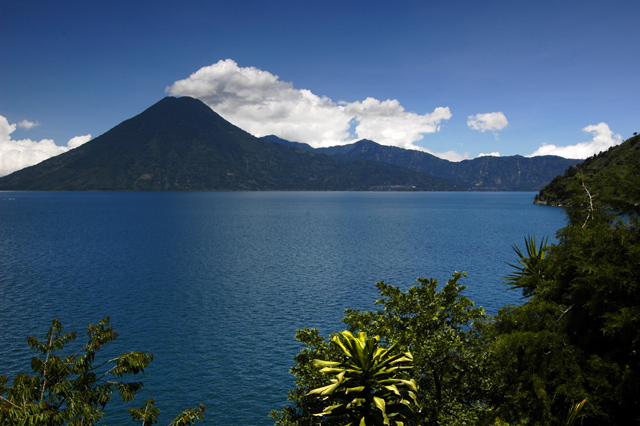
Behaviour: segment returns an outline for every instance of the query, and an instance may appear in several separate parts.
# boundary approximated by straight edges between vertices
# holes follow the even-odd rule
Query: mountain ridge
[[[257,138],[227,121],[199,100],[188,97],[165,97],[139,114],[120,123],[96,138],[70,151],[0,178],[0,190],[215,190],[228,191],[249,190],[537,190],[576,161],[550,157],[546,159],[530,159],[523,157],[483,157],[456,163],[441,159],[425,152],[385,146],[369,140],[362,140],[350,145],[314,149],[307,144],[287,141],[276,136]]]
[[[291,144],[305,150],[304,145],[316,152],[325,154],[344,161],[359,159],[393,164],[433,176],[449,180],[458,187],[468,190],[479,190],[538,191],[556,176],[582,161],[555,156],[526,157],[519,155],[500,157],[485,156],[456,162],[443,159],[426,152],[382,145],[370,140],[364,139],[351,144],[315,149],[305,144],[287,141],[276,137],[268,137],[274,142]]]
[[[199,100],[187,97],[166,97],[136,116],[124,121],[98,137],[68,152],[0,178],[0,189],[7,190],[364,190],[380,187],[414,188],[422,190],[441,190],[456,189],[446,181],[392,165],[363,161],[343,162],[324,155],[295,149],[256,138],[225,120]]]

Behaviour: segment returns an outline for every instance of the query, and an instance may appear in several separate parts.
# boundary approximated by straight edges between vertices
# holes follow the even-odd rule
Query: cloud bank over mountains
[[[78,147],[91,139],[91,135],[77,136],[69,140],[66,146],[60,146],[55,144],[53,140],[49,139],[43,139],[39,141],[33,141],[29,139],[13,140],[11,134],[19,127],[27,130],[38,125],[38,123],[24,120],[16,124],[10,124],[6,118],[0,115],[0,177],[29,166],[34,165],[49,158],[63,153],[71,149]]]
[[[169,94],[179,96],[191,96],[203,101],[227,120],[258,137],[273,134],[287,140],[306,143],[314,147],[324,147],[347,144],[366,138],[381,144],[424,151],[451,161],[459,161],[469,158],[468,154],[460,154],[454,150],[438,153],[414,144],[426,135],[441,131],[441,125],[453,117],[449,107],[437,107],[431,112],[420,114],[406,111],[398,100],[380,100],[370,97],[362,101],[348,102],[336,102],[325,96],[319,96],[308,90],[294,88],[293,83],[280,80],[279,76],[254,67],[241,67],[233,60],[227,59],[201,68],[186,79],[178,80],[164,90]],[[570,158],[585,158],[622,142],[621,136],[613,134],[606,123],[584,127],[585,131],[594,132],[594,140],[564,147],[544,143],[535,151],[527,156],[558,155]],[[467,127],[482,133],[489,131],[498,141],[498,133],[510,124],[503,111],[468,115]],[[499,156],[499,151],[479,154]]]
[[[381,144],[421,150],[426,149],[413,144],[427,134],[439,131],[441,123],[452,117],[449,107],[437,107],[432,112],[421,115],[413,112],[407,112],[397,100],[379,100],[371,97],[355,102],[335,102],[325,96],[319,96],[308,90],[295,88],[291,82],[281,81],[277,75],[252,67],[239,67],[235,61],[228,59],[200,69],[187,78],[176,82],[166,88],[166,92],[172,95],[195,97],[203,101],[227,120],[258,137],[273,134],[288,140],[307,143],[314,147],[324,147],[347,144],[364,138],[373,140]]]
[[[545,143],[533,153],[529,157],[545,155],[555,155],[575,159],[585,159],[622,143],[622,136],[613,132],[606,123],[602,122],[598,124],[586,126],[582,130],[586,132],[592,133],[593,137],[591,141],[582,142],[574,145],[560,146]]]

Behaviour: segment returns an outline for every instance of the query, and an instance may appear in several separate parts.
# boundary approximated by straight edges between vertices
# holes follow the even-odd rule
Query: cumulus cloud
[[[200,69],[187,78],[176,82],[166,88],[166,92],[173,95],[194,97],[201,100],[230,122],[257,136],[273,134],[288,140],[307,143],[315,148],[346,144],[364,138],[371,139],[381,144],[425,150],[412,144],[427,134],[439,131],[441,122],[452,118],[448,107],[436,107],[433,112],[422,115],[405,111],[397,100],[382,101],[372,98],[357,102],[334,102],[330,98],[317,95],[308,90],[294,88],[291,82],[281,81],[278,76],[254,67],[239,67],[235,61],[228,59]]]
[[[33,141],[29,139],[16,140],[12,139],[11,135],[16,129],[16,127],[24,127],[23,122],[16,124],[10,124],[6,118],[0,115],[0,177],[7,175],[15,171],[41,162],[49,158],[63,153],[71,149],[81,145],[91,139],[91,135],[79,136],[73,138],[64,146],[56,145],[52,139],[43,139],[39,141]]]
[[[567,158],[578,159],[585,159],[600,152],[604,151],[614,146],[618,145],[622,142],[622,138],[620,134],[615,134],[610,129],[607,123],[602,122],[596,125],[590,125],[581,129],[585,132],[591,133],[593,137],[591,141],[583,142],[574,145],[560,146],[545,143],[533,153],[527,156],[530,157],[548,155],[555,155]]]
[[[491,131],[496,139],[499,137],[497,132],[508,126],[508,121],[505,115],[501,112],[493,112],[489,113],[482,113],[474,115],[468,117],[467,125],[472,129],[480,131],[480,132]]]
[[[489,156],[496,157],[500,157],[500,153],[498,152],[492,152],[490,153],[481,153],[477,156],[480,157]]]
[[[350,117],[354,117],[358,123],[354,130],[358,137],[373,140],[382,144],[396,146],[404,148],[415,149],[413,142],[422,139],[424,134],[437,132],[440,128],[440,123],[451,118],[451,113],[448,107],[438,107],[432,113],[421,115],[410,112],[406,112],[397,100],[388,100],[382,101],[369,97],[363,101],[350,103],[345,106],[345,111]]]
[[[18,127],[28,130],[34,127],[40,126],[38,122],[32,122],[25,119],[18,123],[17,124]]]

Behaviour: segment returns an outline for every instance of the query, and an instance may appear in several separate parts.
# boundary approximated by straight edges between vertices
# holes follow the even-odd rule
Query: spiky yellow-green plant
[[[345,356],[344,360],[338,361],[315,360],[314,364],[321,369],[321,373],[334,374],[330,384],[312,390],[309,394],[318,396],[325,404],[324,411],[315,414],[331,424],[346,425],[401,425],[413,418],[419,408],[416,399],[417,386],[415,380],[403,378],[401,372],[412,367],[413,356],[409,352],[397,353],[395,345],[388,347],[381,345],[379,336],[369,337],[363,331],[356,336],[347,330],[333,337],[332,343],[340,347]]]

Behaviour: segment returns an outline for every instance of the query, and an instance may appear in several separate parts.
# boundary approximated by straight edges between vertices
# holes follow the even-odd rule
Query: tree
[[[539,274],[515,279],[516,287],[536,290],[529,293],[530,298],[523,306],[502,308],[492,324],[495,354],[501,365],[502,397],[496,403],[502,416],[508,420],[526,419],[531,424],[547,424],[558,422],[567,409],[585,398],[589,401],[579,415],[583,425],[640,424],[640,358],[638,354],[640,334],[640,230],[637,213],[637,202],[627,197],[625,203],[616,204],[621,209],[613,214],[604,208],[612,205],[610,197],[601,197],[588,189],[588,180],[576,181],[575,195],[567,212],[570,224],[558,233],[558,243],[548,248],[547,255],[538,265]]]
[[[502,308],[485,332],[490,337],[494,331],[491,356],[500,367],[495,370],[494,382],[496,386],[491,401],[496,417],[514,424],[519,424],[522,420],[531,425],[547,425],[559,423],[560,416],[566,412],[572,401],[578,401],[585,398],[584,373],[579,360],[583,357],[582,352],[571,344],[567,336],[558,331],[557,321],[562,315],[564,309],[552,303],[535,300],[526,302],[523,306],[510,306]]]
[[[120,381],[121,377],[143,373],[154,357],[150,353],[129,352],[108,360],[96,362],[96,355],[100,349],[116,339],[118,334],[109,324],[109,317],[105,317],[96,325],[88,325],[86,343],[75,352],[65,356],[56,354],[76,339],[77,332],[65,333],[59,319],[54,320],[44,340],[27,337],[28,346],[41,355],[32,358],[31,365],[34,375],[17,374],[11,386],[7,386],[8,376],[0,376],[0,424],[5,425],[55,426],[60,425],[95,425],[104,418],[104,410],[115,390],[124,402],[131,402],[144,383],[136,381]],[[143,426],[154,424],[158,422],[158,410],[150,398],[141,409],[128,409],[133,420],[141,421]],[[171,425],[190,425],[204,418],[204,405],[185,411],[175,418]]]
[[[441,288],[435,279],[418,278],[418,285],[410,287],[406,292],[382,282],[376,284],[383,298],[375,303],[383,308],[375,311],[360,312],[348,309],[344,321],[353,330],[357,329],[378,335],[412,353],[414,358],[414,376],[419,386],[418,401],[422,409],[420,414],[422,424],[477,424],[489,420],[492,416],[490,408],[487,404],[489,391],[492,387],[492,371],[494,367],[488,353],[488,342],[480,332],[481,326],[488,318],[482,308],[476,308],[473,302],[462,295],[465,287],[458,282],[466,274],[457,272]]]
[[[530,235],[525,240],[525,249],[524,253],[517,245],[513,247],[518,257],[516,264],[508,263],[513,269],[513,273],[502,279],[511,285],[511,289],[521,289],[524,298],[532,296],[539,281],[544,279],[542,272],[542,263],[546,255],[548,246],[548,237],[542,240],[538,247],[535,236]]]
[[[397,346],[400,351],[410,352],[413,357],[413,368],[406,373],[418,383],[417,403],[421,408],[416,424],[475,424],[494,418],[487,403],[492,386],[492,362],[488,351],[489,343],[480,332],[480,326],[487,318],[482,308],[476,308],[470,300],[462,295],[465,287],[458,282],[464,273],[456,273],[440,290],[436,280],[420,278],[418,285],[410,287],[406,292],[382,282],[376,284],[382,296],[376,305],[382,305],[381,309],[363,312],[348,309],[343,320],[352,332],[358,331],[380,336],[384,342]],[[308,392],[327,383],[312,365],[314,358],[337,360],[344,354],[324,342],[315,331],[305,331],[296,337],[308,346],[296,358],[292,372],[296,377],[296,387],[288,396],[294,404],[272,414],[278,425],[314,425],[311,407]]]
[[[402,425],[416,416],[417,407],[416,400],[417,386],[415,380],[402,378],[402,370],[411,369],[412,355],[408,352],[398,354],[395,346],[387,347],[379,345],[380,338],[376,336],[369,338],[364,331],[355,336],[349,331],[345,331],[333,337],[331,342],[340,347],[346,358],[339,361],[315,360],[314,365],[321,368],[320,373],[336,373],[330,384],[311,390],[309,395],[318,395],[325,407],[323,411],[314,415],[322,417],[325,424],[370,426],[371,425]]]

